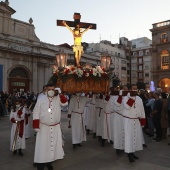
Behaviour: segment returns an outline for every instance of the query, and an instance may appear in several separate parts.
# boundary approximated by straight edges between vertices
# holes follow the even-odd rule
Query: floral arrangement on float
[[[82,78],[86,78],[91,77],[97,80],[98,80],[103,77],[107,79],[110,79],[111,74],[105,71],[105,69],[101,66],[97,66],[93,68],[89,68],[83,67],[85,68],[79,67],[77,67],[73,65],[68,65],[70,66],[66,66],[63,70],[59,70],[56,66],[53,66],[53,75],[56,76],[60,77],[63,81],[68,79],[69,77],[73,76],[78,80],[80,80]]]
[[[63,52],[56,55],[56,65],[53,65],[53,74],[49,81],[49,83],[55,84],[56,86],[61,88],[61,90],[70,93],[83,92],[87,92],[92,91],[98,93],[104,93],[109,91],[110,85],[110,81],[112,77],[111,77],[113,73],[109,71],[110,63],[110,56],[102,56],[101,59],[101,65],[98,65],[93,67],[89,64],[87,62],[85,66],[77,65],[67,65],[67,54],[63,53]]]
[[[105,92],[109,90],[109,86],[112,73],[105,71],[105,69],[101,66],[95,66],[94,68],[78,67],[77,67],[73,65],[66,66],[62,69],[58,69],[58,67],[54,65],[53,68],[53,75],[50,79],[49,82],[53,84],[57,84],[56,86],[61,88],[62,90],[63,91],[71,93],[78,92],[87,92],[91,91],[96,92]]]

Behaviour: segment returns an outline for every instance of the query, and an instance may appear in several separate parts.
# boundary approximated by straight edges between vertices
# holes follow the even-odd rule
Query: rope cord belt
[[[99,113],[99,118],[101,114],[101,111],[103,108],[98,107],[99,110],[100,108]]]
[[[60,124],[60,122],[52,125],[48,125],[43,123],[40,124],[43,124],[47,126],[56,126],[56,125]]]
[[[138,118],[133,118],[125,116],[115,111],[110,113],[116,113],[122,116],[123,117],[130,119],[140,119]]]
[[[83,114],[83,113],[72,111],[74,113]]]

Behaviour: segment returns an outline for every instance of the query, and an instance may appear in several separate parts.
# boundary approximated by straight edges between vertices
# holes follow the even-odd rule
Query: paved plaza
[[[65,156],[63,160],[58,160],[53,163],[54,170],[114,170],[112,169],[119,170],[170,170],[170,147],[168,144],[168,140],[170,140],[170,136],[169,138],[159,143],[153,142],[150,137],[145,136],[146,144],[149,146],[140,152],[138,152],[135,154],[141,158],[134,163],[129,163],[126,154],[123,153],[119,155],[116,155],[115,151],[110,143],[106,143],[104,147],[101,147],[97,139],[93,139],[92,134],[87,135],[87,142],[81,143],[84,146],[73,149],[71,142],[71,130],[68,128],[67,113],[63,111],[62,116],[62,124],[61,124],[63,135],[64,133],[65,147],[64,145]],[[11,124],[8,117],[5,117],[0,120],[0,154],[1,152],[0,161],[0,170],[37,170],[32,166],[33,162],[34,154],[35,139],[34,132],[35,131],[31,130],[31,137],[26,140],[26,148],[27,149],[23,150],[24,156],[15,155],[15,156],[11,153],[9,149]]]

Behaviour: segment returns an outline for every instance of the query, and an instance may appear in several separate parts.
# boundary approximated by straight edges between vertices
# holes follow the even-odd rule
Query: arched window
[[[161,42],[167,42],[168,40],[168,38],[167,33],[162,33],[161,36]]]
[[[16,68],[15,68],[10,72],[9,77],[12,78],[29,78],[28,75],[28,74],[25,69],[21,68],[22,67],[18,67]]]

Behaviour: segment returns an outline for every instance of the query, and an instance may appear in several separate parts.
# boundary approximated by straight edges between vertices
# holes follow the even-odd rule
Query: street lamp
[[[67,60],[68,54],[64,53],[64,50],[62,49],[60,49],[58,54],[56,54],[56,62],[59,70],[60,69],[64,69],[62,68],[66,67],[67,63]]]
[[[107,55],[103,55],[102,57],[101,55],[101,65],[105,70],[109,70],[111,61],[111,57]]]

